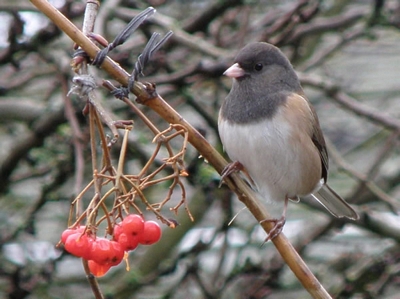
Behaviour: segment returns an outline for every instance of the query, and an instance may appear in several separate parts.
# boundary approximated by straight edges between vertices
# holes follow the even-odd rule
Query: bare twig
[[[151,21],[160,26],[174,32],[172,40],[185,45],[191,49],[198,51],[212,57],[218,58],[221,57],[228,57],[232,56],[232,54],[223,49],[215,47],[215,46],[196,36],[188,33],[184,31],[175,24],[174,20],[168,17],[158,13],[157,18],[153,18]],[[131,18],[132,14],[133,14],[132,10],[124,8],[118,8],[115,13],[120,17],[124,19]]]
[[[358,171],[349,165],[341,156],[333,145],[327,137],[326,140],[329,150],[330,155],[333,161],[338,165],[339,169],[345,172],[351,176],[359,181],[359,186],[350,198],[356,198],[359,193],[361,188],[366,188],[373,194],[378,198],[384,202],[390,207],[392,211],[396,213],[400,210],[400,206],[397,201],[381,189],[378,185],[373,182],[373,177],[364,174]]]
[[[309,24],[305,24],[299,25],[293,33],[288,39],[287,43],[295,43],[306,36],[314,34],[320,34],[326,31],[330,31],[345,27],[356,22],[358,20],[364,17],[368,14],[368,11],[358,10],[351,11],[345,14],[338,16],[323,18],[317,20]]]
[[[58,126],[66,121],[63,108],[60,110],[50,113],[44,115],[33,124],[31,132],[19,138],[13,145],[2,162],[0,170],[0,192],[4,192],[8,186],[10,177],[18,163],[31,149],[42,145],[46,137],[53,133],[57,128]]]
[[[302,73],[298,73],[299,77],[302,84],[314,87],[322,90],[325,94],[331,98],[337,103],[346,109],[355,114],[364,117],[372,122],[382,126],[390,130],[395,131],[400,131],[400,120],[385,113],[376,110],[363,104],[341,90],[340,88],[327,78],[320,77],[315,75],[309,75]]]
[[[365,36],[367,35],[366,28],[362,27],[351,31],[352,32],[345,32],[341,35],[341,39],[337,42],[325,50],[315,54],[312,59],[308,60],[304,65],[302,65],[297,69],[304,72],[316,67],[323,63],[326,58],[332,55],[341,49],[350,42]]]

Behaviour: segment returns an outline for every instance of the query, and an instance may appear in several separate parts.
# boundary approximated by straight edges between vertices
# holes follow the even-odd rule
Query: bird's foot
[[[238,161],[237,161],[229,163],[229,164],[225,167],[221,173],[221,177],[219,186],[220,188],[225,178],[231,174],[235,172],[238,172],[244,170],[244,168],[242,164]]]
[[[260,224],[266,222],[270,222],[274,223],[274,225],[272,229],[269,232],[267,236],[262,245],[263,245],[270,240],[272,241],[275,238],[282,232],[284,226],[286,221],[286,218],[283,214],[282,217],[278,219],[274,218],[275,219],[267,219],[260,221]]]

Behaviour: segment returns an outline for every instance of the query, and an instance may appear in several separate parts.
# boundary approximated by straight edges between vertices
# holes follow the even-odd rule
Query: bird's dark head
[[[255,42],[247,45],[239,52],[235,58],[235,63],[225,71],[224,75],[237,79],[234,81],[242,82],[246,84],[257,86],[266,90],[274,90],[278,88],[279,90],[294,91],[301,89],[297,76],[291,64],[285,55],[276,47],[270,44],[262,42]]]

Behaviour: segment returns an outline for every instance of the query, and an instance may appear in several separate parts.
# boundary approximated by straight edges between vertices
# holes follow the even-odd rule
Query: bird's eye
[[[263,67],[264,66],[260,63],[257,63],[254,67],[255,70],[257,71],[261,71]]]

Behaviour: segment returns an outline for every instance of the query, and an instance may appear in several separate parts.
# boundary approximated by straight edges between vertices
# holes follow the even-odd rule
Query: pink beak
[[[245,75],[245,71],[240,67],[238,63],[235,63],[224,72],[223,75],[225,75],[231,78],[237,78],[241,77]]]

